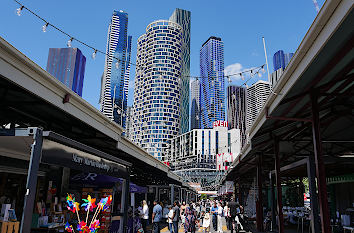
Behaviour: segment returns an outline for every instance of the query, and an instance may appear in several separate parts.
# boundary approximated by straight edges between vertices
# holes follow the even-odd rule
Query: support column
[[[174,186],[175,185],[171,184],[171,199],[170,197],[171,201],[171,205],[173,205],[175,199],[174,198]]]
[[[271,191],[271,207],[272,221],[272,225],[271,230],[274,231],[276,226],[276,213],[275,208],[276,210],[275,203],[275,196],[274,183],[272,175],[272,172],[270,172],[269,175]]]
[[[277,192],[278,220],[278,225],[279,233],[284,233],[284,222],[282,208],[282,189],[281,185],[280,168],[279,142],[277,138],[274,140],[274,144],[275,162],[276,180]]]
[[[242,195],[241,188],[242,190],[241,186],[240,177],[238,180],[238,201],[240,205],[244,206],[244,203],[242,203]]]
[[[31,135],[33,132],[33,138],[34,140],[31,146],[31,154],[28,171],[26,187],[26,192],[24,200],[24,206],[21,223],[20,232],[29,233],[31,229],[32,218],[35,198],[36,193],[37,179],[40,161],[42,149],[43,135],[43,131],[38,128],[29,129]]]
[[[318,202],[318,196],[316,190],[315,169],[315,163],[313,155],[310,155],[307,162],[307,169],[309,185],[310,197],[311,217],[311,225],[312,233],[320,233],[320,224]]]
[[[129,191],[129,179],[123,179],[122,185],[122,189],[121,206],[121,212],[123,219],[121,219],[120,224],[120,233],[125,233],[127,232],[128,214],[128,209]]]
[[[257,170],[257,177],[258,195],[257,206],[256,210],[257,210],[256,214],[257,226],[257,230],[259,231],[263,231],[263,203],[262,184],[262,156],[260,155],[258,155]]]
[[[322,149],[322,145],[320,131],[320,123],[318,101],[318,90],[314,90],[311,92],[312,114],[312,124],[313,144],[315,158],[316,170],[318,190],[319,195],[320,211],[321,219],[322,233],[330,233],[330,221],[328,203],[327,191],[326,182],[325,169],[323,159]]]

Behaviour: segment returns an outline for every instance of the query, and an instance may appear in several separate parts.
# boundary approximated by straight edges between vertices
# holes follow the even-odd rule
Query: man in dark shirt
[[[228,204],[228,206],[230,210],[230,216],[231,216],[230,218],[232,226],[231,229],[231,233],[233,233],[233,232],[235,225],[236,222],[235,219],[238,213],[239,215],[240,211],[240,205],[239,203],[234,201],[232,197],[231,200]]]
[[[178,223],[180,214],[180,210],[178,206],[178,202],[176,201],[174,201],[174,205],[172,209],[173,211],[172,224],[173,222],[173,229],[174,233],[178,233]]]

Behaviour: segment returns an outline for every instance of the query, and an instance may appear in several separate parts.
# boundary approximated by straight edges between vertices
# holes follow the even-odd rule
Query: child
[[[206,212],[204,215],[203,222],[203,232],[207,232],[208,233],[210,230],[210,209],[208,208],[207,207]]]

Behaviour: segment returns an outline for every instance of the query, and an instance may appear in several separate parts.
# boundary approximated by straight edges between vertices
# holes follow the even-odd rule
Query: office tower
[[[180,77],[181,73],[182,61],[181,53],[183,36],[182,35],[183,30],[181,26],[175,22],[164,20],[159,20],[153,22],[147,26],[146,33],[138,38],[137,55],[137,62],[135,82],[133,110],[133,126],[132,141],[146,149],[150,154],[159,159],[162,159],[163,153],[163,149],[167,147],[167,140],[179,134],[181,125],[180,119],[181,107],[181,81]]]
[[[126,117],[126,123],[125,134],[126,138],[127,138],[131,140],[132,129],[133,127],[132,128],[133,122],[133,113],[132,108],[131,106],[127,106]]]
[[[200,128],[200,81],[198,80],[193,80],[191,84],[191,130]]]
[[[289,63],[291,59],[294,54],[295,53],[285,53],[284,56],[284,66],[285,64],[284,70],[285,68]]]
[[[247,116],[246,120],[247,126],[247,130],[249,130],[255,120],[262,109],[270,93],[271,85],[268,81],[259,80],[250,87],[247,90]]]
[[[184,108],[181,108],[181,124],[180,133],[183,134],[189,130],[189,105],[190,77],[189,79],[190,73],[190,39],[191,17],[191,12],[186,10],[176,8],[169,20],[178,24],[182,27],[183,31],[182,36],[182,52],[181,50],[182,55],[181,82],[181,104]]]
[[[276,52],[273,57],[273,61],[274,71],[276,71],[281,68],[284,70],[290,61],[294,53],[284,53],[284,51],[282,50],[280,50]]]
[[[200,126],[202,129],[207,128],[212,128],[212,122],[219,120],[225,120],[225,102],[224,75],[224,52],[223,43],[220,38],[212,36],[203,44],[200,50],[200,72],[201,76],[200,85],[200,111],[201,119]]]
[[[86,59],[82,52],[77,48],[50,48],[48,58],[46,70],[52,75],[80,96],[82,96],[82,91],[84,78]]]
[[[108,117],[119,124],[125,127],[127,103],[128,88],[130,69],[131,45],[132,37],[127,35],[128,19],[128,14],[122,11],[114,11],[112,15],[108,30],[106,53],[108,54],[105,58],[105,67],[102,80],[100,100],[101,111]]]
[[[228,86],[227,89],[227,117],[229,129],[236,128],[236,129],[240,129],[241,139],[241,143],[242,147],[245,143],[246,137],[246,99],[247,93],[246,88],[238,86]]]

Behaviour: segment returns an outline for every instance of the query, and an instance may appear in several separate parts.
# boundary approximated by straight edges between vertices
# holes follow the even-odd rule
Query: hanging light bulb
[[[67,42],[67,47],[69,47],[69,49],[72,45],[73,38],[71,37]]]
[[[262,67],[262,72],[265,73],[264,64]]]
[[[228,76],[228,82],[231,83],[232,81],[230,76]]]
[[[244,78],[241,72],[240,75],[240,76],[243,81],[244,79]]]
[[[118,69],[119,68],[119,64],[118,60],[115,64],[115,68]]]
[[[96,58],[97,50],[95,50],[92,54],[92,59],[95,59]]]
[[[21,6],[21,7],[16,9],[16,14],[19,16],[21,16],[21,13],[24,7],[25,6]]]
[[[233,99],[236,99],[236,95],[234,93],[232,96]]]
[[[262,75],[259,71],[258,74],[259,78],[263,77],[262,76]]]
[[[47,28],[49,24],[48,21],[46,24],[42,26],[42,31],[45,32],[47,31]]]

